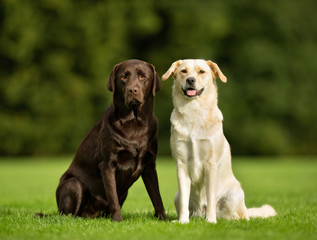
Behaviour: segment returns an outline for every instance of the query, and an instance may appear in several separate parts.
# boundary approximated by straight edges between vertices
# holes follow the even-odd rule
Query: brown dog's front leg
[[[156,170],[154,165],[154,167],[150,167],[144,170],[142,177],[144,183],[151,200],[155,210],[155,216],[160,219],[165,220],[167,220],[167,218],[161,197],[159,189],[158,179]]]
[[[101,172],[102,179],[106,194],[109,207],[110,214],[113,221],[123,221],[122,217],[118,198],[116,186],[115,172],[115,168],[106,164],[106,162],[102,161],[98,166]]]

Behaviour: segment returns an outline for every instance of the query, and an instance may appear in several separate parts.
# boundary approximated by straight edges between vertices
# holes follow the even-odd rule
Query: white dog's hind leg
[[[227,219],[244,219],[249,220],[249,216],[248,211],[245,205],[244,194],[244,193],[239,183],[237,182],[238,183],[233,183],[228,189],[224,195],[218,200],[218,211],[220,216]]]
[[[245,205],[244,194],[239,182],[230,187],[230,189],[228,192],[227,206],[229,207],[229,213],[228,218],[233,218],[244,219],[249,220],[249,218],[259,217],[262,218],[266,218],[271,217],[276,215],[276,210],[275,212],[274,208],[269,205],[263,205],[262,207],[258,208],[251,208],[247,209]]]

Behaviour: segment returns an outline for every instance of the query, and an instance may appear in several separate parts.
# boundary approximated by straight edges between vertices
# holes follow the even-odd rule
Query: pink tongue
[[[188,96],[192,96],[196,95],[197,90],[187,90],[186,92]]]

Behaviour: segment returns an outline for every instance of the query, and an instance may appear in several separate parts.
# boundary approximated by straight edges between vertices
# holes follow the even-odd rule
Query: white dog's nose
[[[186,83],[189,84],[193,84],[197,81],[196,80],[194,77],[189,77],[186,79]]]

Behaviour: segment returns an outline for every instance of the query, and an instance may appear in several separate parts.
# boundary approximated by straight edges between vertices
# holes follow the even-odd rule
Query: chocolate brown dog
[[[157,120],[153,114],[154,100],[155,93],[161,88],[161,81],[152,64],[138,60],[129,60],[116,65],[115,66],[108,80],[108,88],[113,94],[113,101],[107,109],[101,121],[96,124],[81,143],[69,168],[62,176],[56,192],[57,203],[59,211],[64,214],[71,214],[75,216],[94,217],[110,215],[113,221],[122,221],[121,208],[127,196],[130,187],[141,175],[155,210],[155,216],[161,219],[167,219],[160,194],[156,169],[157,139]]]

